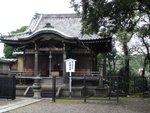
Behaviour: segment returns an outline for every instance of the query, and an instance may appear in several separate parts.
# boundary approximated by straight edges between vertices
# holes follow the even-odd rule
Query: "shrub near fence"
[[[16,79],[13,75],[12,77],[6,76],[0,76],[0,98],[10,99],[14,100],[16,97]]]

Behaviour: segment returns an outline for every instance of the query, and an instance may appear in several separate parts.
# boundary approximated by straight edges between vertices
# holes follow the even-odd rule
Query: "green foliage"
[[[109,33],[111,32],[115,33],[121,28],[126,28],[126,29],[128,32],[133,30],[135,25],[136,25],[136,19],[132,19],[136,16],[137,11],[144,9],[144,4],[140,2],[142,1],[132,0],[81,0],[81,4],[80,5],[74,2],[77,0],[71,0],[73,1],[72,3],[76,9],[76,11],[79,6],[82,6],[82,13],[81,11],[82,17],[82,32],[87,34],[98,33],[100,29],[101,26],[105,27]],[[140,4],[140,9],[139,7]]]
[[[143,65],[144,57],[141,55],[133,55],[129,58],[131,59],[130,62],[130,70],[136,74],[137,75],[139,75],[138,70],[139,69],[142,67],[143,67]]]
[[[75,2],[78,0],[70,0],[72,1],[72,5],[75,6],[77,12],[77,8],[82,7],[81,13],[82,19],[82,33],[85,34],[90,34],[97,33],[104,38],[111,37],[115,34],[121,43],[123,47],[124,56],[123,57],[123,63],[120,69],[120,74],[121,72],[124,76],[125,82],[128,86],[129,79],[130,67],[130,54],[129,50],[128,43],[132,37],[135,32],[135,28],[141,19],[142,15],[150,15],[150,1],[148,0],[81,0],[81,2]],[[138,33],[145,37],[150,35],[149,34],[149,26],[138,27]],[[148,48],[147,51],[147,59],[149,58],[150,60]],[[147,48],[146,42],[144,40],[143,42],[145,47]]]
[[[14,58],[14,56],[12,54],[13,52],[16,48],[6,44],[5,43],[4,48],[3,53],[4,51],[5,58]],[[16,33],[20,33],[25,31],[27,28],[27,26],[25,26],[21,27],[22,28],[15,30],[17,31],[12,31],[11,34],[15,35]]]
[[[121,44],[123,49],[124,55],[118,55],[110,53],[107,56],[107,65],[110,69],[105,69],[111,71],[108,73],[119,73],[117,74],[123,77],[123,84],[124,84],[122,88],[124,91],[128,93],[130,84],[129,80],[135,76],[138,75],[138,69],[142,67],[144,71],[146,67],[149,63],[149,71],[150,69],[150,58],[149,41],[148,41],[150,34],[150,2],[149,0],[81,0],[81,2],[76,2],[79,0],[71,0],[72,4],[75,8],[75,10],[79,12],[78,8],[81,6],[82,8],[81,12],[82,20],[81,19],[82,25],[82,33],[85,34],[89,34],[98,33],[101,37],[105,38],[114,36],[115,35],[117,40],[122,43]],[[141,39],[142,37],[142,42],[146,49],[147,53],[147,54],[144,61],[143,56],[131,56],[128,45],[128,43],[132,37],[136,32]],[[103,67],[102,65],[103,60],[101,59],[105,59],[103,55],[98,55],[98,66]],[[140,86],[141,86],[141,81],[139,81],[139,88],[142,89]],[[115,69],[112,69],[112,68],[114,64]],[[141,22],[144,23],[141,27]]]
[[[4,44],[4,48],[3,53],[4,51],[5,58],[14,58],[14,56],[12,54],[15,49],[15,48],[6,44]]]
[[[14,34],[24,32],[27,28],[27,26],[22,26],[22,27],[16,30],[17,31],[12,31],[11,34]]]

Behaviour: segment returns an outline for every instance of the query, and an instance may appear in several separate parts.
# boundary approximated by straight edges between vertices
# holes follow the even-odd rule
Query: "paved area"
[[[97,100],[92,101],[88,100],[87,103],[83,103],[83,101],[79,100],[56,100],[56,103],[52,103],[50,99],[43,99],[40,101],[33,104],[28,105],[17,109],[6,112],[7,113],[150,113],[150,99],[134,98],[125,99],[127,98],[120,100],[120,103],[118,104],[117,105],[116,101]]]
[[[27,105],[33,104],[33,103],[41,101],[39,99],[37,100],[38,99],[26,98],[16,98],[15,100],[5,99],[1,99],[0,102],[0,113],[2,113],[13,110],[18,108],[23,107]]]

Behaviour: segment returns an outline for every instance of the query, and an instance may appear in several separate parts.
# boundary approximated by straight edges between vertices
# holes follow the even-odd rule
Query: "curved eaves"
[[[33,39],[38,35],[46,33],[55,34],[59,36],[65,40],[78,40],[78,38],[76,37],[70,36],[65,34],[58,30],[51,28],[46,28],[48,29],[43,28],[43,29],[38,30],[35,32],[27,36],[22,38],[18,38],[18,41],[24,41],[33,40],[31,39],[35,40]]]

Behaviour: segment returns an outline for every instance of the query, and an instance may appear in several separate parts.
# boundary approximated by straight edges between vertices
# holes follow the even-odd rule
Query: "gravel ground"
[[[116,103],[116,101],[97,100],[92,101],[88,100],[87,103],[80,102],[82,101],[80,100],[66,100],[68,101],[60,100],[56,100],[56,103],[49,102],[51,101],[47,99],[44,99],[40,101],[41,102],[36,103],[14,110],[7,112],[8,113],[150,113],[150,99],[134,98],[124,98],[120,100],[119,104]]]

